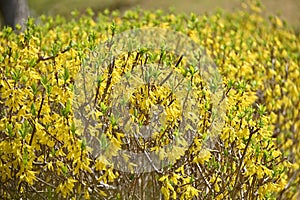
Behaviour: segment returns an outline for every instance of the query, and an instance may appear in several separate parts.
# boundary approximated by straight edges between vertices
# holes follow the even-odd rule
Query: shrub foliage
[[[6,199],[35,198],[54,199],[60,198],[89,199],[266,199],[291,199],[296,197],[300,182],[299,170],[300,158],[300,95],[299,90],[300,38],[278,18],[273,16],[267,20],[262,17],[259,5],[248,3],[242,9],[233,13],[218,12],[210,15],[181,14],[133,10],[121,14],[107,11],[96,15],[89,9],[84,17],[73,11],[73,20],[67,21],[61,17],[40,16],[39,22],[29,18],[25,31],[17,33],[10,28],[4,28],[0,34],[0,196]],[[179,68],[186,78],[194,77],[199,101],[198,106],[203,110],[199,132],[183,156],[172,155],[176,161],[162,170],[138,174],[119,171],[101,153],[96,157],[74,117],[74,80],[87,59],[99,44],[126,30],[146,27],[158,27],[170,29],[183,33],[205,48],[207,53],[216,64],[223,79],[223,99],[226,103],[225,123],[213,147],[203,151],[202,146],[212,121],[211,99],[201,77],[192,66],[187,70]],[[150,141],[127,136],[118,129],[119,125],[110,112],[111,106],[111,91],[119,89],[112,87],[117,79],[137,63],[150,62],[165,62],[174,68],[179,58],[168,52],[135,51],[122,55],[114,60],[98,84],[93,113],[101,123],[100,134],[106,136],[112,145],[108,151],[112,157],[121,149],[128,149],[140,151],[154,151],[171,142],[175,135],[174,128],[169,128],[152,136]],[[166,98],[168,102],[162,103],[159,98],[168,95],[168,89],[163,87],[145,87],[140,88],[140,94],[134,93],[131,101],[132,115],[136,123],[147,123],[149,106],[155,104],[169,105],[172,97]],[[175,127],[179,111],[175,106],[168,109],[166,119],[171,127]],[[142,97],[151,90],[148,105]],[[136,110],[143,114],[136,115]]]

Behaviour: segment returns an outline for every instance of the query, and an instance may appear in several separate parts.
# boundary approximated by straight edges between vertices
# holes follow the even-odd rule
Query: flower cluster
[[[209,15],[182,14],[132,10],[123,13],[105,11],[96,15],[89,9],[84,17],[73,11],[73,17],[70,21],[58,16],[54,18],[43,16],[37,22],[29,18],[25,31],[17,33],[7,26],[0,33],[0,196],[6,199],[34,198],[99,199],[162,199],[211,199],[292,199],[297,197],[300,183],[300,113],[300,67],[300,38],[278,18],[273,16],[267,20],[262,17],[260,5],[248,2],[240,11],[232,13],[219,12]],[[79,78],[83,88],[92,88],[93,93],[86,94],[87,90],[76,91],[78,76],[89,65],[87,61],[92,60],[98,45],[111,40],[117,34],[135,28],[145,28],[156,27],[174,30],[187,36],[204,48],[214,62],[223,78],[222,106],[225,111],[225,124],[218,128],[219,135],[213,137],[213,144],[209,145],[211,130],[215,113],[210,91],[197,66],[190,66],[183,56],[170,52],[144,49],[120,54],[117,58],[108,56],[107,62],[96,64],[102,66],[102,71],[97,74],[97,82],[88,82],[85,78],[96,75],[91,73]],[[162,162],[168,157],[173,162],[161,170],[155,169],[151,172],[135,174],[135,162],[122,155],[132,172],[119,171],[112,159],[122,150],[146,153],[157,153]],[[153,118],[158,128],[152,136],[124,134],[125,122],[119,120],[113,111],[116,100],[127,105],[130,124],[126,131],[153,123]],[[175,96],[171,87],[179,87],[185,81],[191,85],[193,98],[185,98],[192,106],[182,107],[178,100],[184,95]],[[180,75],[172,86],[156,78],[163,72],[153,66],[165,65]],[[140,64],[150,67],[147,73],[140,73],[140,86],[131,90],[131,72]],[[186,131],[196,130],[197,134],[188,146],[180,135],[179,127],[184,120],[194,122],[185,127]],[[93,105],[92,110],[80,106],[86,103]],[[78,118],[79,114],[84,123],[79,126]],[[153,113],[161,111],[163,115],[156,117]],[[199,109],[198,115],[192,115],[194,109]],[[190,116],[181,116],[184,109]],[[83,125],[98,122],[93,127]],[[165,145],[173,149],[164,149]]]

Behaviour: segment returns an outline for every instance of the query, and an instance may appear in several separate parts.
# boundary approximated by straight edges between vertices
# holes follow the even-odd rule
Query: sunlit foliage
[[[17,34],[10,28],[4,28],[0,34],[0,197],[7,199],[33,198],[116,199],[288,199],[296,198],[300,183],[299,169],[300,161],[300,92],[300,38],[278,18],[272,16],[267,20],[262,17],[259,4],[245,4],[243,10],[232,13],[217,12],[211,15],[186,15],[174,13],[152,12],[137,10],[126,11],[122,16],[117,12],[106,11],[96,15],[89,9],[86,15],[80,17],[73,11],[73,20],[67,21],[59,16],[55,18],[43,16],[38,20],[28,19],[26,30]],[[172,56],[170,52],[131,52],[116,59],[99,80],[96,90],[94,114],[99,121],[101,134],[110,140],[109,152],[112,157],[121,149],[144,151],[148,150],[155,151],[171,142],[176,135],[176,128],[181,110],[176,103],[176,99],[169,95],[169,89],[163,85],[142,86],[131,97],[129,111],[135,123],[146,124],[149,117],[148,107],[160,104],[166,108],[165,123],[170,127],[153,135],[148,141],[133,137],[127,137],[119,129],[118,121],[110,114],[112,90],[119,90],[112,86],[137,63],[153,62],[154,63],[165,62],[188,78],[194,77],[193,81],[199,101],[197,105],[202,111],[199,132],[183,156],[171,155],[176,162],[162,170],[137,175],[116,170],[104,152],[95,157],[74,117],[74,80],[90,53],[96,49],[98,44],[125,30],[144,27],[159,27],[171,29],[183,33],[205,48],[208,55],[214,60],[223,79],[223,99],[226,103],[226,122],[212,149],[201,150],[212,120],[211,101],[210,96],[201,77],[192,66],[187,70],[176,64],[180,57]]]

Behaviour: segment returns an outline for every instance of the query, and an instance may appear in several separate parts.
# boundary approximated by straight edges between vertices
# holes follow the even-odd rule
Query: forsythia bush
[[[300,38],[277,17],[271,17],[267,20],[260,15],[261,9],[257,4],[248,3],[241,11],[233,13],[218,12],[211,15],[187,15],[172,13],[165,14],[161,11],[152,12],[137,10],[128,11],[121,15],[117,12],[108,12],[100,13],[96,16],[90,9],[85,16],[78,17],[78,13],[73,12],[73,19],[69,21],[58,16],[54,18],[43,16],[37,21],[29,18],[25,31],[17,33],[10,28],[4,28],[0,33],[0,194],[2,199],[84,199],[258,199],[296,199],[300,189],[300,92]],[[134,122],[146,124],[149,117],[148,108],[153,104],[160,104],[165,107],[169,106],[166,116],[168,127],[152,136],[148,142],[139,138],[127,136],[120,131],[118,122],[110,111],[111,107],[111,94],[119,77],[131,70],[137,63],[158,62],[171,63],[170,68],[177,68],[187,79],[193,77],[198,100],[197,105],[203,111],[199,117],[201,124],[198,134],[182,156],[173,155],[174,164],[166,166],[161,170],[146,173],[123,172],[116,169],[107,156],[103,156],[101,152],[96,156],[75,119],[73,100],[74,96],[76,75],[84,66],[86,60],[101,42],[105,41],[126,30],[147,27],[157,27],[175,30],[186,35],[203,47],[214,62],[223,78],[223,100],[226,104],[225,122],[212,148],[202,151],[203,143],[211,125],[212,108],[210,96],[201,77],[192,65],[187,71],[184,67],[184,58],[173,56],[171,52],[149,52],[145,50],[129,52],[116,58],[98,80],[97,92],[93,98],[95,115],[100,125],[97,137],[106,136],[112,146],[108,148],[112,158],[119,149],[142,151],[154,151],[172,142],[172,138],[176,137],[176,127],[179,123],[182,110],[178,107],[168,88],[163,85],[142,86],[132,94],[129,112]],[[149,100],[142,99],[146,96]],[[176,62],[182,59],[182,63]]]

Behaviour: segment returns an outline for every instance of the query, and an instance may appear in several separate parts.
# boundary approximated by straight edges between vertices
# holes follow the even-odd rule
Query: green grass
[[[160,9],[167,10],[172,6],[176,12],[187,12],[185,13],[194,12],[200,14],[206,12],[212,12],[219,8],[221,8],[230,11],[240,8],[240,4],[241,0],[184,0],[186,1],[178,0],[42,0],[44,1],[36,0],[28,0],[31,8],[35,15],[46,14],[52,14],[50,15],[59,14],[65,16],[70,16],[70,12],[75,9],[82,11],[89,7],[96,11],[100,11],[107,8],[111,10],[117,9],[124,10],[138,6],[144,9]],[[262,0],[266,11],[265,16],[272,14],[278,15],[289,23],[294,28],[299,31],[300,27],[300,0]]]
[[[42,0],[44,1],[36,0],[28,0],[28,2],[32,12],[37,16],[43,14],[48,14],[52,15],[59,14],[66,17],[70,16],[70,12],[74,10],[84,11],[89,7],[96,11],[100,11],[106,9],[114,10],[117,9],[121,9],[135,5],[135,4],[137,0],[112,0],[114,1],[108,0]]]

